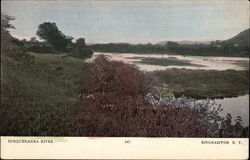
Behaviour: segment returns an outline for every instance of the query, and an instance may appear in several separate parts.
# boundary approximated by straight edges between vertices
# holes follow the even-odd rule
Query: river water
[[[215,100],[217,104],[221,104],[223,109],[223,112],[222,110],[221,115],[225,116],[228,114],[226,113],[231,113],[233,119],[237,118],[235,117],[237,116],[241,116],[243,121],[244,126],[250,125],[249,124],[249,95],[243,95],[245,96],[234,97],[230,98],[216,99]]]
[[[244,68],[241,66],[249,66],[249,58],[237,57],[220,57],[198,56],[185,56],[179,55],[157,54],[145,54],[123,53],[112,53],[94,52],[94,57],[100,54],[103,54],[108,56],[111,60],[122,61],[126,63],[135,64],[139,67],[140,70],[147,71],[164,70],[170,68],[180,68],[191,69],[198,70],[196,69],[209,70],[224,70],[231,69],[240,70]],[[141,64],[135,63],[140,61],[144,58],[158,58],[156,59],[170,58],[181,61],[186,61],[192,64],[193,65],[183,66],[167,66],[153,65]]]

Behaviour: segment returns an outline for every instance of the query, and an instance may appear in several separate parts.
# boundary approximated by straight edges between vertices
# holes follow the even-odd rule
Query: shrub
[[[18,39],[15,38],[10,42],[19,47],[24,47],[24,42]]]
[[[76,126],[74,135],[83,136],[134,136],[157,137],[167,136],[176,137],[202,137],[206,136],[206,129],[199,121],[199,115],[196,109],[170,106],[158,106],[146,104],[144,98],[147,92],[148,88],[145,88],[144,84],[146,84],[146,79],[143,73],[138,70],[136,66],[115,61],[110,61],[103,55],[99,55],[93,63],[91,71],[90,79],[84,79],[82,86],[82,92],[87,94],[82,106],[81,113],[82,111],[82,118],[76,122]]]
[[[24,64],[28,65],[34,63],[34,56],[33,56],[29,54],[27,54],[27,50],[23,48],[14,48],[12,49],[8,49],[4,50],[3,54],[11,58],[12,58],[17,61],[21,61]]]
[[[184,108],[173,107],[163,106],[143,105],[142,102],[137,99],[139,97],[125,96],[117,98],[112,95],[101,96],[96,95],[93,99],[86,100],[83,117],[79,122],[78,120],[77,130],[75,134],[79,136],[127,136],[154,137],[203,137],[207,136],[207,131],[205,127],[201,125],[197,119],[199,119],[199,115],[197,111],[186,107]],[[108,100],[108,103],[102,104],[102,103]]]
[[[249,137],[249,131],[248,127],[243,127],[243,124],[242,119],[239,115],[235,120],[235,123],[233,123],[231,114],[229,113],[228,113],[225,118],[222,119],[222,122],[219,130],[218,131],[219,137],[228,137],[226,138],[235,137],[245,137],[245,138]]]
[[[75,47],[77,48],[73,48],[71,52],[71,55],[70,56],[82,59],[91,58],[94,52],[90,49],[88,48],[79,48]]]
[[[32,47],[28,47],[27,50],[28,51],[38,53],[53,53],[54,51],[55,50],[51,47],[47,46],[30,46]]]
[[[97,57],[93,63],[91,71],[91,78],[87,83],[86,89],[87,88],[86,92],[87,94],[96,93],[112,93],[120,95],[129,95],[134,96],[139,95],[143,95],[144,91],[143,80],[144,82],[144,77],[143,73],[138,70],[136,66],[127,64],[120,62],[114,61],[110,61],[103,55],[101,55]]]
[[[199,116],[199,120],[203,127],[204,126],[207,130],[207,137],[247,137],[249,133],[247,127],[243,128],[243,123],[241,117],[239,116],[235,119],[235,123],[233,123],[231,114],[229,112],[226,117],[222,117],[220,113],[223,109],[220,104],[216,104],[213,100],[209,99],[203,100],[197,100],[192,98],[188,98],[184,96],[177,98],[174,97],[173,92],[169,89],[167,85],[163,84],[164,85],[154,87],[145,97],[145,101],[149,104],[157,105],[170,106],[174,106],[178,108],[187,108],[196,110]]]
[[[84,38],[81,38],[77,39],[73,46],[73,48],[71,52],[72,52],[71,56],[83,59],[87,58],[91,58],[93,54],[93,51],[87,47],[85,43],[85,39]]]

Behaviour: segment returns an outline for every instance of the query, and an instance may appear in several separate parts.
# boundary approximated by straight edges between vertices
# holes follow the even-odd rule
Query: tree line
[[[92,45],[88,46],[93,49],[95,51],[101,52],[126,53],[141,53],[146,54],[148,53],[153,54],[151,53],[160,54],[177,54],[182,55],[203,56],[228,56],[245,57],[249,57],[249,47],[250,46],[246,45],[239,46],[216,41],[209,44],[180,44],[176,42],[174,42],[168,41],[167,43],[163,45],[155,44],[147,43],[149,44],[139,44],[119,43],[97,44]]]

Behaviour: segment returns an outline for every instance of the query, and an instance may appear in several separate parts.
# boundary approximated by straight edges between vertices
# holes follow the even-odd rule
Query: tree
[[[42,39],[46,41],[52,45],[56,50],[61,51],[65,51],[70,50],[70,49],[72,45],[72,40],[73,38],[69,36],[67,36],[60,31],[56,25],[56,23],[44,22],[44,23],[39,25],[38,27],[38,31],[36,33],[37,36]]]
[[[81,48],[85,48],[86,47],[85,40],[84,38],[80,38],[76,40],[75,46]]]
[[[10,29],[15,29],[15,28],[11,23],[10,25],[10,21],[16,19],[12,16],[6,15],[1,13],[1,50],[8,49],[10,49],[16,47],[11,41],[15,39],[10,35],[9,30]]]
[[[85,43],[85,39],[84,38],[80,38],[78,39],[77,39],[73,46],[72,52],[73,54],[73,56],[84,59],[86,58],[90,58],[93,54],[93,51],[87,47]]]
[[[1,13],[1,31],[8,31],[8,29],[15,29],[15,27],[11,24],[10,23],[11,20],[15,20],[16,19],[12,16],[6,15]]]
[[[31,37],[30,42],[37,42],[39,41],[35,38],[37,37]]]

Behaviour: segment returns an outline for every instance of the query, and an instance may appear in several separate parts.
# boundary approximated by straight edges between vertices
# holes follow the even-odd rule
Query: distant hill
[[[221,42],[225,44],[229,44],[241,46],[248,46],[250,41],[249,40],[250,28],[248,29],[247,29],[241,32],[235,36],[229,39],[223,41],[219,40],[216,41],[220,42]],[[192,45],[199,44],[210,44],[215,41],[173,41],[181,45],[184,44]],[[165,45],[169,42],[167,41],[161,41],[157,43],[155,44],[157,45]]]
[[[242,46],[248,46],[249,44],[250,28],[241,32],[235,36],[227,40],[223,41],[223,43],[228,44],[230,44]]]
[[[213,41],[172,41],[177,43],[180,44],[187,44],[191,45],[196,44],[209,44]],[[162,41],[157,43],[155,44],[157,45],[165,45],[170,41]]]

